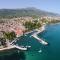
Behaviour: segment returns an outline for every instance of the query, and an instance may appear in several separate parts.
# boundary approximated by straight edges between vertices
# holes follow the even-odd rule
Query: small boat
[[[30,37],[32,37],[31,35]]]
[[[15,45],[18,46],[18,44]]]
[[[18,54],[20,52],[18,49]]]
[[[40,53],[43,51],[41,50],[37,51]]]
[[[25,36],[27,36],[26,33]]]
[[[26,46],[26,48],[31,48],[31,46]]]

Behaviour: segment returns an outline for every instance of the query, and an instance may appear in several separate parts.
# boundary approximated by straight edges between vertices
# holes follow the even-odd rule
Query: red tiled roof
[[[23,31],[22,30],[17,28],[15,31],[16,34],[18,35],[23,34]]]

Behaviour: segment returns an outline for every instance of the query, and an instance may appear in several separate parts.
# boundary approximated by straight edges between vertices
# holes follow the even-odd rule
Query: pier
[[[48,43],[37,36],[37,34],[38,34],[44,31],[45,30],[45,26],[42,26],[39,31],[37,28],[37,32],[32,35],[32,36],[38,40],[41,44],[45,45],[49,44]]]
[[[49,44],[48,43],[40,38],[39,39],[37,35],[31,35],[38,40],[41,44],[45,45]]]
[[[11,49],[16,48],[20,50],[25,50],[23,51],[27,50],[27,48],[19,46],[14,45],[10,45],[10,46],[5,48],[1,48],[0,51],[7,50]]]
[[[16,38],[9,44],[12,44],[18,40],[18,38]]]
[[[19,46],[13,45],[14,48],[16,48],[20,50],[27,50],[27,48]]]

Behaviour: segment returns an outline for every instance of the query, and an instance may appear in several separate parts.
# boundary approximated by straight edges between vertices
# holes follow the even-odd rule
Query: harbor
[[[19,47],[21,47],[21,46],[26,46],[26,48],[29,46],[30,47],[30,49],[28,49],[27,51],[26,50],[22,50],[22,51],[25,51],[24,53],[25,53],[25,56],[26,56],[26,60],[59,60],[60,59],[60,47],[59,47],[59,44],[60,44],[60,34],[59,33],[60,33],[60,24],[50,25],[49,26],[46,26],[45,30],[46,29],[46,31],[44,30],[44,31],[42,31],[43,33],[41,33],[39,32],[40,34],[39,33],[37,37],[39,37],[39,38],[43,38],[43,42],[45,38],[49,42],[50,45],[45,46],[45,45],[39,42],[37,39],[31,36],[31,34],[27,34],[27,36],[24,35],[22,38],[20,37],[19,40],[16,41],[16,44],[18,44]],[[13,54],[11,54],[8,52],[6,56],[9,58],[9,60],[11,60],[11,59],[13,60],[11,57],[13,57],[15,59],[17,58],[14,55],[16,55],[17,54],[18,57],[18,54],[21,54],[19,52],[21,52],[20,49],[17,48],[18,49],[18,52],[16,52],[16,54],[13,55]],[[4,56],[2,56],[2,59],[4,58]],[[7,56],[10,55],[10,57]],[[19,58],[21,59],[19,55]],[[16,48],[15,46],[14,48]],[[8,50],[9,51],[10,49]],[[13,52],[11,51],[13,53]],[[57,31],[57,32],[56,31]],[[30,37],[31,36],[31,37]],[[58,39],[57,38],[58,38]],[[17,46],[17,45],[16,45]],[[13,48],[13,47],[12,47]],[[4,53],[3,53],[4,54]],[[6,54],[6,53],[5,53]],[[9,53],[9,54],[8,53]],[[14,57],[13,57],[14,56]],[[10,58],[11,58],[11,59]],[[17,60],[18,60],[18,59]]]
[[[40,43],[36,38],[31,37],[30,38],[31,34],[28,34],[26,37],[25,35],[23,41],[21,38],[20,41],[17,42],[19,46],[20,45],[27,45],[27,44],[31,46],[31,50],[30,48],[26,53],[26,60],[57,60],[58,59],[59,60],[60,58],[60,49],[59,45],[60,43],[60,39],[59,34],[60,36],[59,32],[60,34],[60,24],[56,24],[54,25],[45,26],[47,27],[45,29],[47,30],[42,32],[44,33],[40,33],[38,36],[40,39],[40,37],[44,39],[42,40],[46,39],[49,43],[49,45],[45,46],[45,45]],[[56,31],[57,31],[57,32],[56,33]],[[57,40],[57,38],[58,38],[58,39]],[[23,42],[24,42],[24,43],[23,44]]]

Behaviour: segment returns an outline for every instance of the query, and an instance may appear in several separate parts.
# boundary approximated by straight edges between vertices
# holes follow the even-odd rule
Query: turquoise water
[[[53,24],[55,25],[50,25],[46,26],[46,30],[43,32],[37,35],[39,36],[39,37],[44,39],[50,44],[47,46],[45,46],[39,43],[35,38],[31,37],[30,38],[31,34],[29,34],[26,36],[23,37],[25,38],[21,38],[20,41],[16,42],[20,45],[30,45],[31,47],[26,53],[26,60],[34,60],[32,59],[37,60],[54,60],[52,59],[56,60],[60,60],[60,24]],[[42,52],[39,52],[39,50],[42,50]],[[21,41],[21,39],[22,39],[22,40]]]
[[[16,49],[10,49],[12,50],[1,51],[0,54],[0,60],[25,60],[26,59],[25,54],[23,51],[20,51]]]
[[[28,49],[29,50],[21,53],[21,52],[17,53],[17,51],[16,52],[15,51],[13,55],[12,54],[9,55],[9,57],[8,57],[8,55],[7,56],[8,58],[11,58],[10,60],[60,60],[60,24],[48,25],[48,26],[46,26],[46,30],[45,31],[39,34],[38,34],[39,37],[46,40],[49,43],[49,45],[45,46],[40,43],[35,38],[31,37],[31,35],[33,33],[29,34],[27,36],[23,36],[19,38],[21,40],[17,41],[17,43],[18,45],[24,45],[25,47],[27,45],[32,47]],[[11,57],[16,58],[16,59],[13,59]],[[38,51],[41,50],[41,52]],[[8,60],[7,58],[6,60]],[[14,57],[17,56],[17,57]],[[24,54],[22,55],[22,54]],[[21,57],[23,57],[21,58]],[[23,59],[23,58],[25,58]],[[12,56],[11,55],[12,55]],[[1,59],[0,59],[1,60]],[[3,60],[3,59],[2,59]]]

